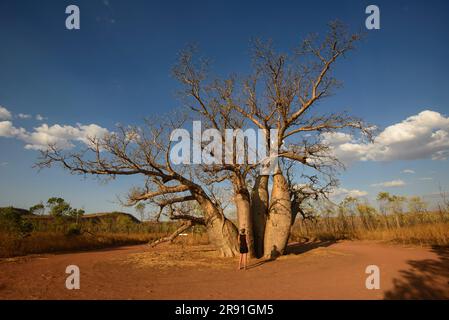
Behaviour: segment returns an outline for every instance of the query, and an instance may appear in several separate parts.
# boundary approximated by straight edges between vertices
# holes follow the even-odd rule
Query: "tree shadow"
[[[315,249],[322,247],[327,247],[337,242],[332,240],[333,241],[320,241],[300,243],[292,243],[288,245],[283,255],[288,255],[292,254],[297,255],[302,254]],[[270,258],[266,258],[255,263],[247,267],[247,269],[258,267],[266,263],[274,261],[282,255],[279,251],[275,245],[270,253]]]
[[[287,246],[285,254],[287,255],[292,254],[299,255],[297,254],[302,254],[315,249],[322,247],[327,247],[332,245],[336,243],[338,241],[332,240],[328,240],[324,241],[319,241],[300,243],[293,243]]]
[[[438,260],[433,259],[417,260],[409,260],[410,269],[400,271],[401,277],[393,280],[394,288],[384,294],[384,299],[391,299],[395,300],[404,299],[449,299],[449,247],[443,247],[433,246],[432,251],[438,255]]]

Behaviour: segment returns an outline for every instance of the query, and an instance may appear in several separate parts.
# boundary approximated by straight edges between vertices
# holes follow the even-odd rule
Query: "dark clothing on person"
[[[241,235],[239,235],[240,239],[240,253],[243,254],[248,253],[248,247],[246,239],[246,235],[239,234]]]

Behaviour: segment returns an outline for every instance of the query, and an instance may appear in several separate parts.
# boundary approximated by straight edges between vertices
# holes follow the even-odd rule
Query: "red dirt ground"
[[[328,242],[294,244],[289,247],[289,254],[281,257],[274,261],[252,260],[248,270],[236,271],[237,260],[220,258],[207,246],[186,247],[166,244],[152,249],[146,246],[133,246],[87,252],[30,256],[12,259],[0,259],[0,299],[449,299],[449,248],[408,247],[369,242],[355,242],[345,241],[336,243]],[[81,290],[66,290],[65,285],[65,270],[68,265],[79,265],[81,276]],[[380,268],[381,280],[379,290],[369,290],[365,288],[366,266],[375,264]]]

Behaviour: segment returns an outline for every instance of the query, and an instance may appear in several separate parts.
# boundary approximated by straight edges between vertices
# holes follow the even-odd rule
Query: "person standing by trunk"
[[[248,248],[248,244],[246,230],[242,228],[238,237],[238,239],[240,250],[240,255],[239,266],[238,270],[242,269],[242,263],[245,270],[247,269],[247,263],[248,257],[247,256],[249,251]]]

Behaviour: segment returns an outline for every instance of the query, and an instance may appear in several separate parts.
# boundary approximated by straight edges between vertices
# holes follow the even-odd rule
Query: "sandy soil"
[[[289,248],[289,254],[281,257],[274,261],[252,260],[248,270],[236,271],[236,259],[218,258],[210,246],[197,246],[191,247],[165,244],[151,249],[146,246],[134,246],[88,252],[32,256],[0,260],[0,299],[424,299],[449,299],[449,248],[433,248],[409,247],[368,242],[328,242],[293,244]],[[66,290],[65,285],[65,270],[68,265],[78,265],[81,273],[81,290]],[[365,267],[375,264],[380,268],[381,280],[379,290],[368,290],[365,286]]]

